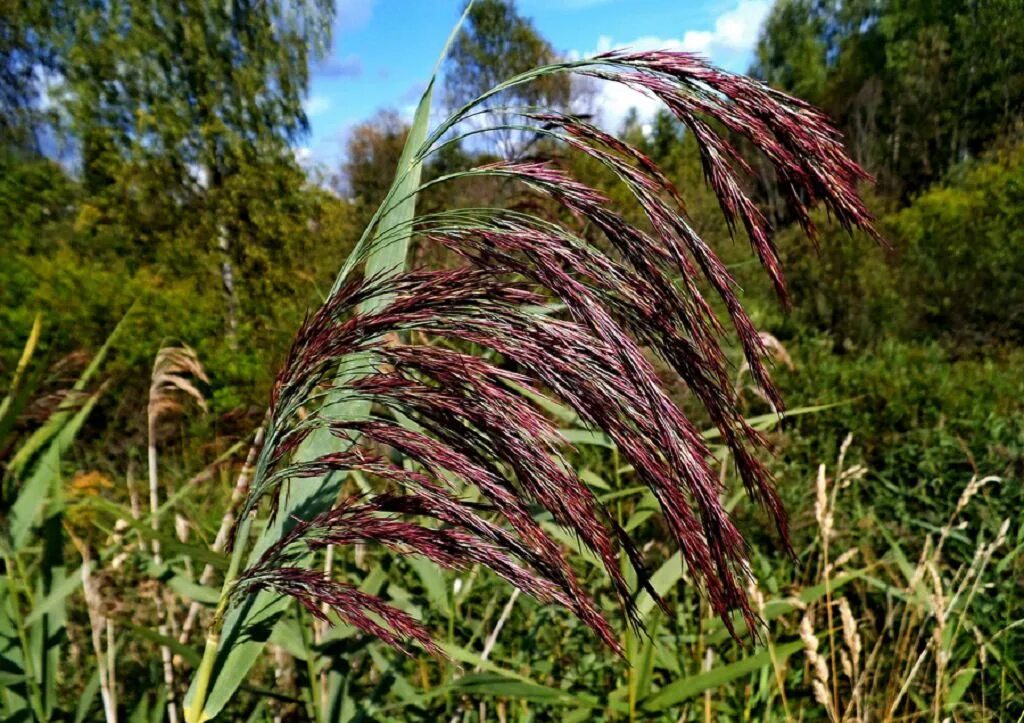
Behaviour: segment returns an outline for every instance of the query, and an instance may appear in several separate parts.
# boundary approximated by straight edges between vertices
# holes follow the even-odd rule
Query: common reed
[[[207,648],[185,705],[187,721],[205,720],[217,714],[252,663],[252,647],[240,652],[239,631],[253,629],[254,608],[276,609],[282,596],[296,599],[315,619],[341,620],[406,652],[413,644],[440,655],[429,629],[405,611],[324,573],[313,561],[320,552],[374,543],[459,571],[480,564],[542,602],[563,606],[580,618],[612,651],[622,650],[613,627],[578,580],[563,550],[534,517],[541,508],[602,561],[626,619],[639,626],[632,590],[619,559],[623,554],[642,588],[665,605],[650,583],[641,550],[568,463],[566,442],[535,400],[547,397],[606,435],[653,495],[690,572],[730,631],[735,610],[751,632],[758,627],[746,590],[749,575],[743,537],[723,505],[722,486],[701,433],[667,393],[645,347],[677,374],[717,427],[748,491],[772,519],[782,545],[789,545],[785,512],[759,455],[765,442],[742,418],[725,351],[727,333],[704,290],[713,292],[732,326],[753,379],[778,411],[784,407],[769,375],[768,351],[740,300],[730,271],[688,221],[680,192],[646,155],[580,117],[534,108],[483,107],[484,102],[514,86],[562,72],[618,83],[657,98],[686,126],[699,145],[706,180],[731,228],[744,232],[783,301],[787,299],[784,277],[767,220],[746,188],[752,171],[734,139],[741,139],[771,163],[796,217],[813,237],[808,206],[820,202],[841,224],[877,235],[856,186],[869,177],[845,154],[839,135],[823,115],[805,103],[686,53],[617,51],[582,60],[556,63],[513,77],[429,129],[432,83],[421,102],[393,185],[323,304],[301,327],[275,383],[263,441],[231,536],[232,560],[207,635]],[[422,163],[440,148],[464,137],[507,128],[510,123],[603,164],[627,187],[647,219],[645,227],[631,223],[608,199],[552,161],[493,162],[426,182],[419,180]],[[416,193],[445,183],[494,177],[511,181],[548,200],[558,212],[546,214],[495,208],[454,209],[416,215]],[[405,270],[410,244],[440,244],[461,261],[454,268]],[[338,479],[354,473],[374,481],[371,493],[342,494]],[[265,502],[267,529],[253,542],[253,522]],[[496,118],[493,126],[463,130],[467,121]],[[579,234],[564,219],[576,218],[595,233]],[[247,645],[259,645],[258,633],[247,632]],[[473,488],[481,503],[459,494]]]

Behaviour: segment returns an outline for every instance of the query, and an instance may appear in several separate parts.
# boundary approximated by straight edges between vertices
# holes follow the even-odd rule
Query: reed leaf
[[[367,271],[383,278],[397,274],[405,268],[422,168],[422,160],[417,153],[427,134],[432,104],[434,80],[433,76],[419,102],[400,160],[392,188],[335,282],[334,293],[358,260],[365,257]],[[278,619],[290,603],[288,598],[269,593],[255,595],[248,606],[233,609],[228,615],[224,627],[225,646],[215,645],[220,653],[212,670],[211,695],[198,695],[196,679],[190,686],[185,699],[186,720],[208,720],[217,715],[244,680]],[[330,506],[337,498],[343,474],[336,471],[328,471],[318,479],[289,490],[283,513],[270,522],[254,544],[249,559],[251,565],[294,525],[294,520],[307,518]],[[335,378],[335,389],[323,403],[324,414],[344,421],[365,418],[370,410],[369,400],[345,397],[344,387],[358,378],[368,358],[358,357],[340,361]],[[296,453],[296,459],[313,460],[338,449],[338,440],[324,428],[311,433]],[[386,299],[370,299],[367,304],[367,311],[386,303]]]

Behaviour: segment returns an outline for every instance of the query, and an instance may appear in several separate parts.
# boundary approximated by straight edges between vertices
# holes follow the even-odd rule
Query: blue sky
[[[460,12],[463,0],[338,0],[333,47],[328,57],[314,66],[306,109],[313,132],[297,153],[304,162],[332,170],[343,156],[344,141],[351,127],[384,108],[410,115],[440,50]],[[748,66],[758,29],[772,3],[768,0],[518,0],[519,12],[533,19],[537,28],[560,53],[586,55],[616,47],[683,49],[702,53],[727,69],[742,71]],[[615,126],[631,105],[638,105],[642,116],[654,111],[645,100],[609,86],[602,90],[598,105],[603,108],[605,125]]]

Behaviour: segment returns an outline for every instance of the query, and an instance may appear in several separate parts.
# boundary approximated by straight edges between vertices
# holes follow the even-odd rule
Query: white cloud
[[[736,6],[716,17],[712,30],[687,30],[679,37],[642,36],[629,41],[621,42],[608,35],[599,36],[594,50],[585,53],[570,51],[569,58],[578,58],[624,48],[637,51],[654,50],[684,51],[700,54],[721,65],[727,65],[752,49],[756,42],[759,30],[772,5],[771,0],[739,0]],[[659,102],[646,95],[615,83],[603,82],[600,86],[596,105],[600,110],[602,125],[611,130],[619,130],[631,107],[635,108],[642,123],[651,119],[660,107]]]
[[[329,109],[331,105],[330,99],[325,96],[319,95],[314,95],[307,99],[305,103],[305,112],[308,117],[313,118],[323,113]]]
[[[684,32],[680,45],[680,49],[690,52],[708,55],[712,48],[716,38],[716,33],[708,31],[691,31]]]
[[[767,0],[741,0],[737,7],[723,14],[715,20],[714,43],[724,48],[735,50],[746,50],[753,47],[757,40],[759,30],[762,23],[770,10],[772,3]]]
[[[618,83],[602,82],[598,89],[598,98],[595,104],[600,118],[600,125],[613,132],[619,131],[631,109],[636,109],[639,120],[643,123],[650,120],[661,106],[660,101],[646,94]]]

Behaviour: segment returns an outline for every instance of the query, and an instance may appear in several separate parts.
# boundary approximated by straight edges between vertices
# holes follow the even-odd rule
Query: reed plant
[[[868,176],[846,155],[838,134],[821,113],[805,103],[686,53],[614,51],[585,59],[553,63],[509,78],[431,127],[433,79],[420,102],[392,185],[320,307],[302,324],[274,386],[262,441],[229,538],[230,560],[206,630],[205,649],[184,702],[185,719],[193,723],[218,716],[245,678],[291,599],[317,621],[344,623],[408,653],[415,645],[441,657],[446,653],[419,619],[371,593],[326,574],[322,556],[373,543],[453,570],[485,567],[534,599],[571,610],[612,652],[627,654],[614,627],[579,580],[561,544],[538,519],[539,511],[596,557],[612,585],[624,620],[637,632],[644,626],[637,593],[669,612],[640,546],[566,459],[568,441],[552,419],[567,419],[608,440],[653,498],[694,584],[731,634],[756,633],[757,615],[748,595],[749,567],[743,537],[728,511],[707,441],[666,391],[652,358],[671,368],[711,419],[750,496],[764,508],[784,546],[789,544],[786,515],[760,456],[765,441],[743,417],[727,364],[725,324],[714,309],[723,309],[757,387],[779,412],[784,406],[770,378],[769,352],[746,312],[730,272],[688,221],[682,196],[650,158],[585,119],[543,108],[498,105],[504,91],[562,74],[621,84],[656,98],[683,122],[699,146],[705,176],[731,228],[744,234],[784,303],[786,285],[767,219],[746,189],[752,172],[737,141],[769,161],[799,223],[813,236],[808,207],[820,203],[845,226],[877,235],[856,186]],[[422,166],[431,155],[468,137],[511,131],[535,135],[605,167],[628,189],[647,221],[636,226],[604,196],[558,164],[541,160],[497,161],[423,182]],[[495,178],[524,187],[541,199],[534,209],[460,208],[417,214],[416,196],[428,188]],[[447,269],[407,268],[411,247],[442,246],[459,261]],[[358,494],[344,492],[348,477],[372,481]],[[313,715],[324,716],[325,701],[313,700]]]

